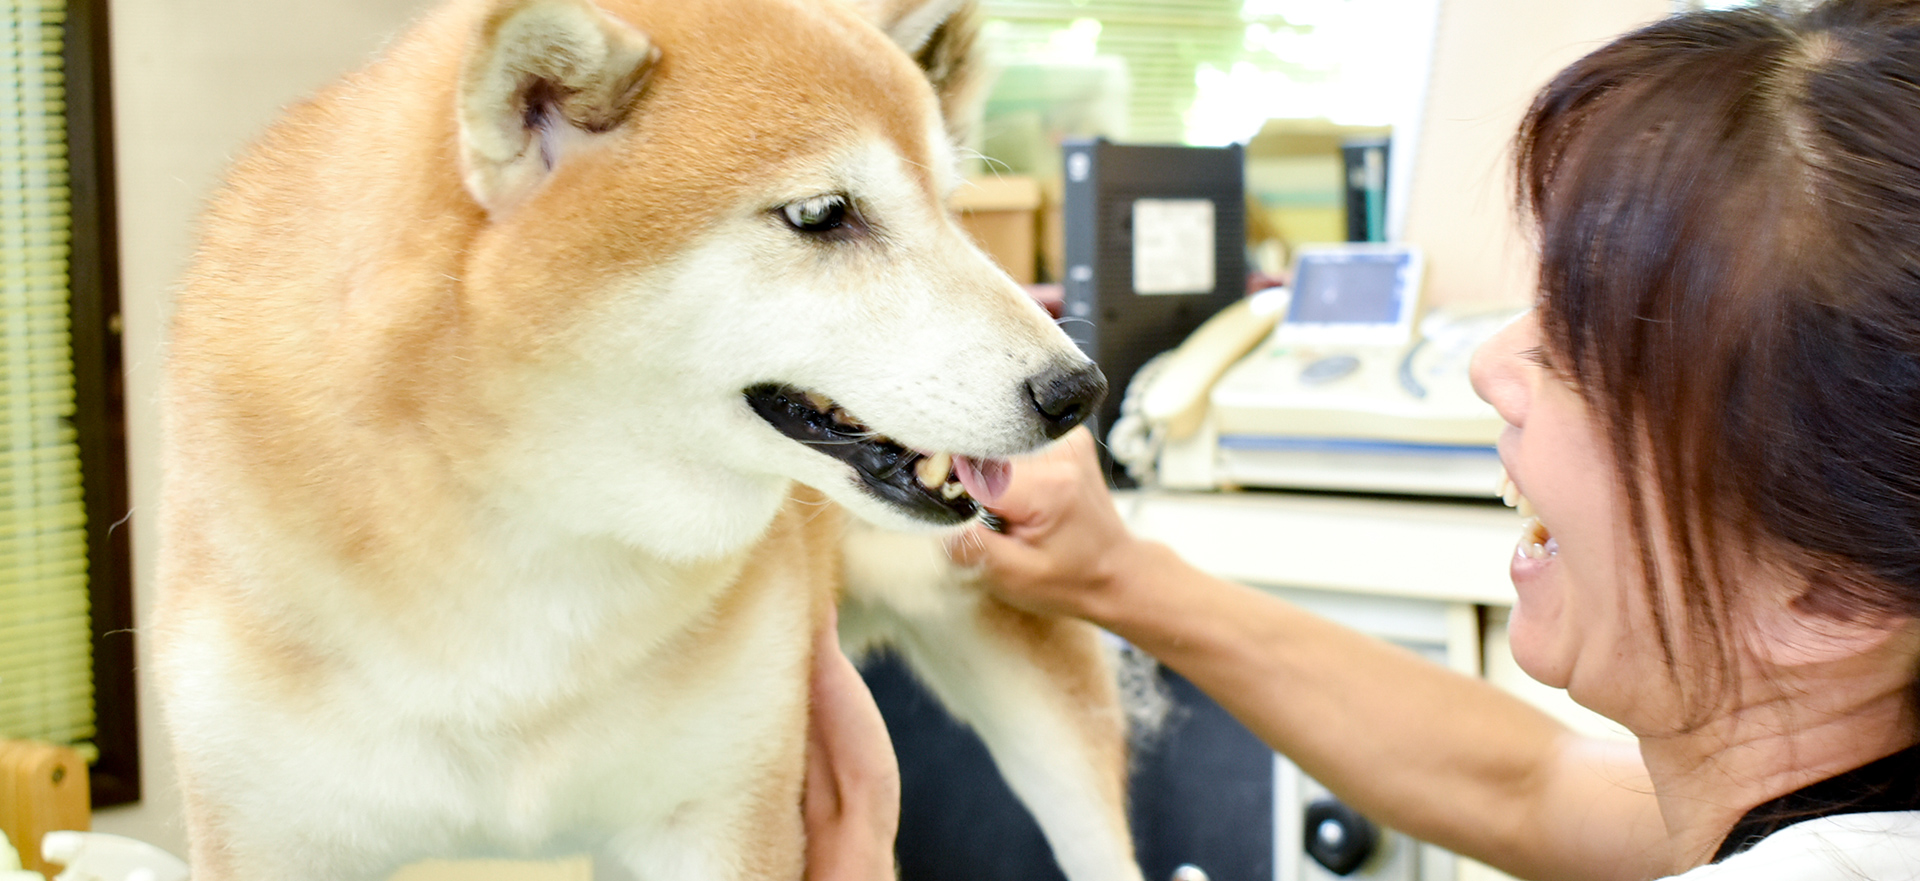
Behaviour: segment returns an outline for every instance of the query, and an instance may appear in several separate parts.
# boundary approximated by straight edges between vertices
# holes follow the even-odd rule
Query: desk
[[[1259,491],[1193,492],[1135,490],[1115,493],[1123,518],[1136,533],[1167,543],[1199,568],[1220,576],[1249,584],[1417,598],[1482,605],[1509,606],[1514,598],[1507,567],[1520,534],[1521,520],[1514,511],[1495,504],[1444,500],[1390,499]]]

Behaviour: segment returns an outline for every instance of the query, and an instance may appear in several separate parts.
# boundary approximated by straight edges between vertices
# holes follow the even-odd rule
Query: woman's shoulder
[[[1738,855],[1672,877],[1669,881],[1826,881],[1907,881],[1920,878],[1920,811],[1844,814],[1807,820],[1781,829]]]

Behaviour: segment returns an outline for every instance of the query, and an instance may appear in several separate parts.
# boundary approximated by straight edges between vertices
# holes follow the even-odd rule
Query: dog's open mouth
[[[944,525],[958,524],[978,514],[981,502],[990,504],[1006,487],[1009,469],[1005,460],[975,458],[942,452],[928,453],[912,450],[871,430],[825,396],[785,385],[764,384],[745,389],[745,399],[758,415],[786,436],[852,466],[869,492],[923,520]]]

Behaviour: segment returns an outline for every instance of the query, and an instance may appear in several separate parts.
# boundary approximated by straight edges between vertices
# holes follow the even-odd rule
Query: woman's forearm
[[[1323,619],[1267,594],[1200,573],[1162,544],[1135,539],[1117,546],[1105,589],[1091,595],[1087,613],[1099,623],[1160,659],[1208,693],[1260,737],[1354,807],[1383,823],[1523,877],[1619,879],[1652,877],[1664,836],[1656,810],[1634,750],[1582,741],[1544,713],[1486,682],[1438,666],[1406,650]]]

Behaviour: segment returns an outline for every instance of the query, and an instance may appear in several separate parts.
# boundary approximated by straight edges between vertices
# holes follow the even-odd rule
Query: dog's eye
[[[837,195],[824,195],[789,203],[780,209],[783,219],[796,231],[813,234],[829,233],[840,229],[848,224],[848,204],[845,197]]]

